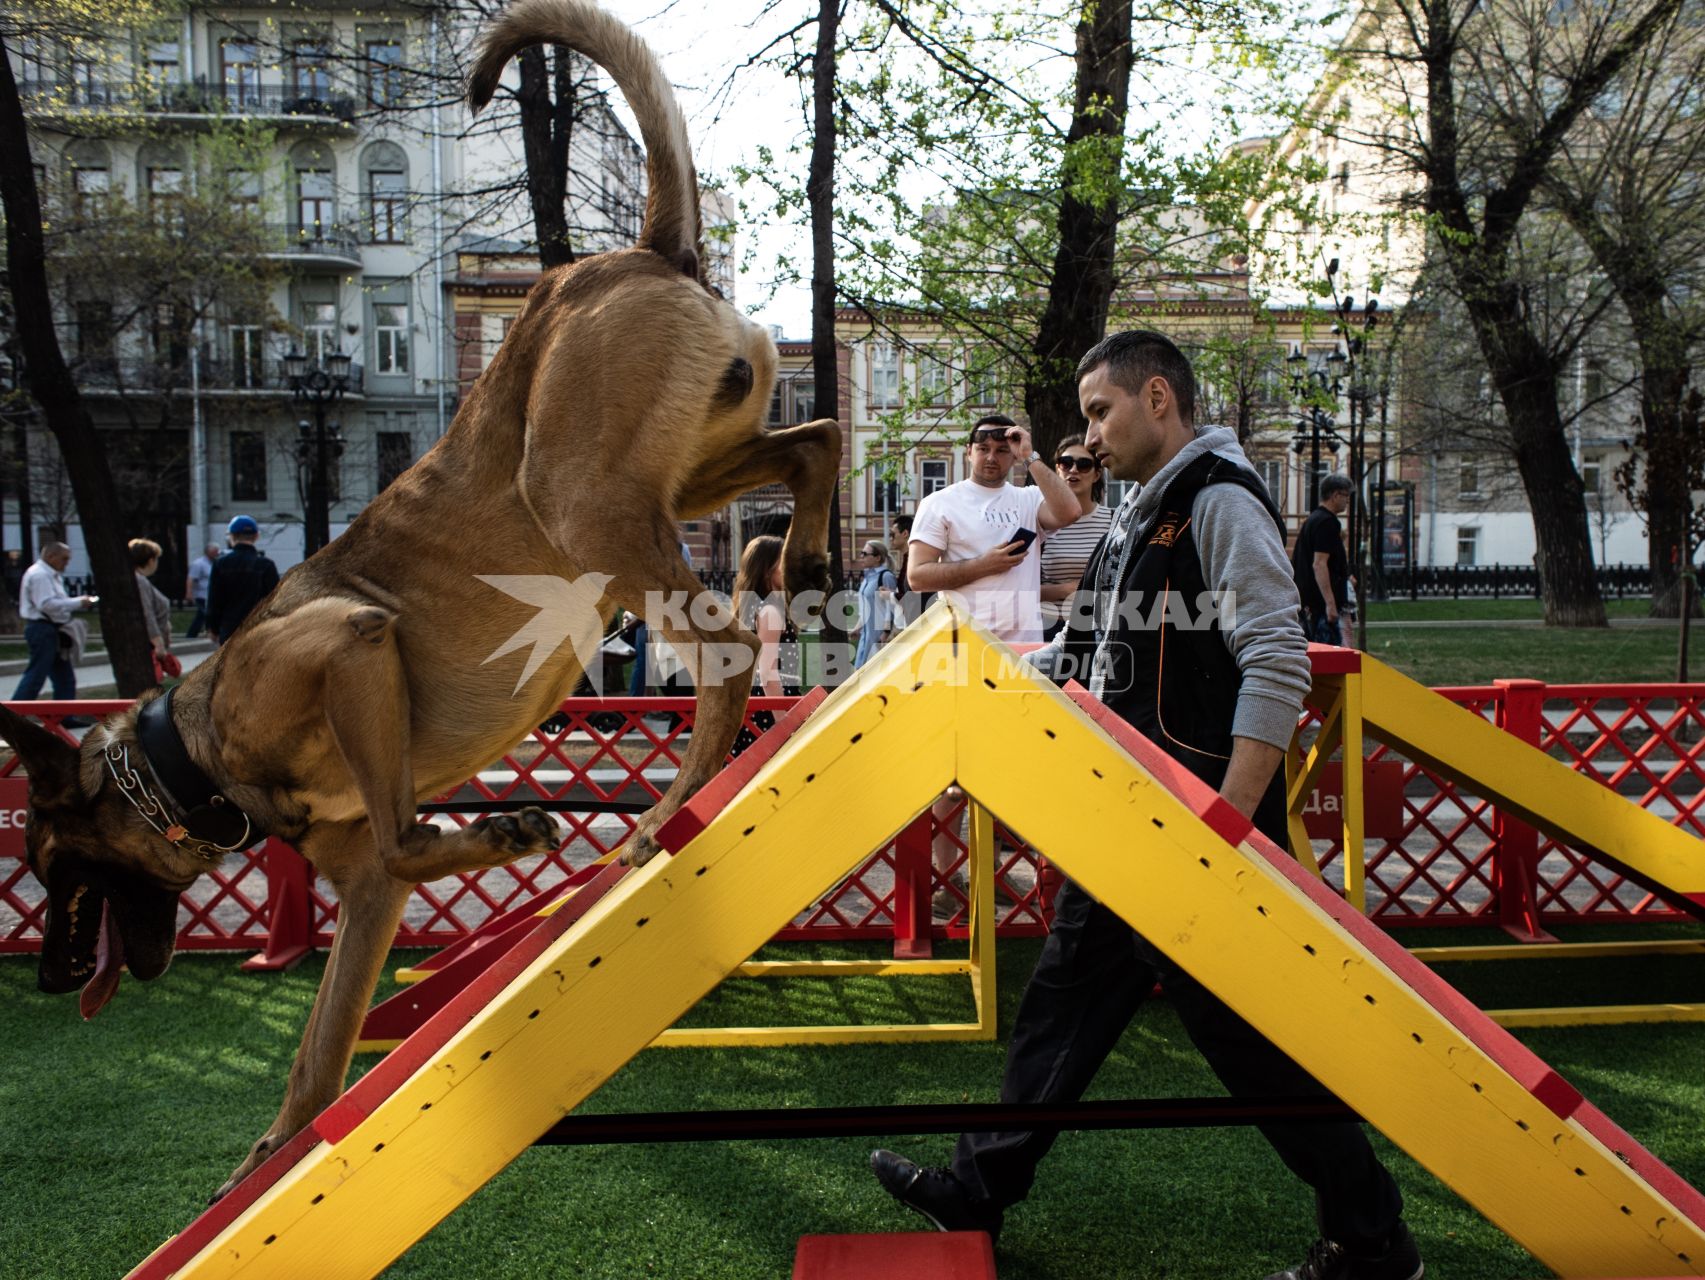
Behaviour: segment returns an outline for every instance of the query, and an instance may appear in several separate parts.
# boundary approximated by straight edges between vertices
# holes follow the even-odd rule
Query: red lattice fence
[[[397,945],[443,947],[553,888],[622,844],[640,814],[666,789],[690,737],[692,699],[573,699],[564,704],[561,716],[452,792],[423,807],[422,820],[454,825],[535,803],[555,811],[565,825],[563,841],[551,854],[418,887],[410,901]],[[1399,834],[1367,843],[1368,908],[1374,919],[1388,926],[1680,919],[1663,902],[1572,849],[1557,844],[1378,743],[1368,758],[1402,764],[1402,818]],[[1490,687],[1445,689],[1438,692],[1679,825],[1703,835],[1705,685],[1555,686],[1512,680]],[[963,799],[922,815],[795,919],[781,939],[894,939],[900,948],[923,935],[963,936],[965,925]],[[287,964],[309,947],[329,945],[337,901],[289,848],[274,840],[230,860],[183,896],[180,947],[258,951],[260,968]],[[23,780],[10,760],[0,770],[0,953],[40,949],[43,894],[22,860]],[[1051,878],[1025,843],[997,823],[997,913],[1002,936],[1035,935],[1046,930]],[[57,730],[64,715],[103,715],[127,704],[37,702],[13,706]],[[1342,869],[1336,840],[1316,839],[1315,854],[1330,877]],[[753,699],[749,713],[784,710],[792,699]],[[931,921],[930,898],[947,908]],[[938,846],[945,874],[931,867]]]

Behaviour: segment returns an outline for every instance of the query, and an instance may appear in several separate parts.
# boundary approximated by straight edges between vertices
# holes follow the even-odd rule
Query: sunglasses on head
[[[1055,464],[1058,469],[1067,470],[1075,470],[1084,474],[1098,469],[1099,464],[1095,458],[1086,456],[1063,455],[1057,459]]]
[[[996,426],[997,427],[980,428],[974,431],[971,438],[972,444],[987,443],[998,443],[1005,442],[1008,438],[1008,433],[1011,428]]]

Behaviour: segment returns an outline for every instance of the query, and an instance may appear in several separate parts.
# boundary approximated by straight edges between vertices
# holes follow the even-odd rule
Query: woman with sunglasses
[[[1045,640],[1051,640],[1067,621],[1073,595],[1092,554],[1112,524],[1112,508],[1100,504],[1105,492],[1105,477],[1097,458],[1086,448],[1082,432],[1063,438],[1055,453],[1055,468],[1079,502],[1083,514],[1072,524],[1051,534],[1041,545],[1041,605]]]
[[[863,545],[859,561],[863,574],[859,590],[861,623],[854,667],[861,667],[886,642],[893,628],[895,603],[898,583],[887,544],[872,538]]]

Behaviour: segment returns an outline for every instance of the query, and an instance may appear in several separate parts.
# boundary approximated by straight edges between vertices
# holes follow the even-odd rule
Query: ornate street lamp
[[[340,426],[326,423],[326,409],[340,400],[348,387],[352,356],[338,352],[326,355],[321,363],[310,368],[307,355],[294,348],[283,357],[285,375],[295,399],[311,408],[314,421],[300,420],[297,454],[299,466],[306,467],[309,475],[305,520],[305,557],[313,554],[330,542],[329,520],[329,464],[333,449],[341,457],[343,445]]]

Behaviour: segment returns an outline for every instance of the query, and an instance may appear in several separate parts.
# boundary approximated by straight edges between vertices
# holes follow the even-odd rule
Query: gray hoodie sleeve
[[[1192,521],[1205,581],[1221,600],[1221,625],[1227,645],[1243,676],[1231,733],[1285,749],[1292,739],[1311,677],[1306,640],[1299,620],[1299,599],[1291,568],[1270,515],[1254,495],[1236,484],[1222,483],[1206,487],[1193,502]]]

